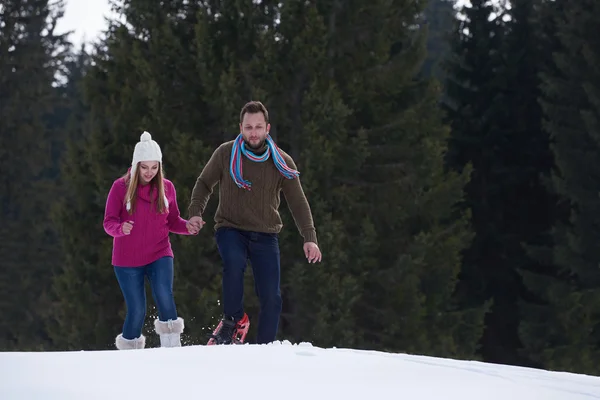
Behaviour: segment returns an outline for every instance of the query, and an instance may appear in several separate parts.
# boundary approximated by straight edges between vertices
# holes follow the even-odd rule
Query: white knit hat
[[[137,143],[135,147],[132,161],[130,175],[132,179],[135,175],[137,171],[137,163],[145,161],[157,161],[162,163],[162,153],[159,145],[152,138],[150,132],[144,131],[140,137],[140,142]]]
[[[130,175],[132,180],[137,171],[137,166],[139,162],[150,161],[157,161],[162,164],[162,153],[159,145],[151,138],[151,134],[145,130],[140,137],[140,142],[137,143],[135,147],[131,166]],[[169,203],[165,193],[164,199],[166,208],[168,209]],[[126,207],[129,211],[131,207],[130,201],[127,201]]]

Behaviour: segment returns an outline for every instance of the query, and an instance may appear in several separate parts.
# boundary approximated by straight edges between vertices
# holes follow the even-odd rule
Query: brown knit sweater
[[[230,175],[229,169],[233,140],[219,146],[214,152],[198,178],[192,191],[191,202],[188,209],[189,217],[202,215],[215,186],[219,182],[219,203],[214,219],[216,223],[215,230],[224,226],[237,228],[242,230],[272,233],[279,233],[283,226],[278,209],[280,204],[280,193],[282,190],[297,227],[305,242],[311,242],[318,243],[310,207],[303,191],[299,178],[290,180],[282,176],[275,166],[271,156],[266,162],[254,162],[242,155],[242,164],[243,178],[252,182],[252,190],[248,191],[237,186]],[[285,161],[290,168],[297,169],[293,160],[285,151],[280,150]],[[266,150],[266,146],[252,151],[256,154],[261,154]]]

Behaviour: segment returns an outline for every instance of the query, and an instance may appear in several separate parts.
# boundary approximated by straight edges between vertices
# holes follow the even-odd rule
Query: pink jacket
[[[152,208],[150,201],[150,185],[139,185],[137,193],[137,199],[134,213],[130,215],[127,211],[124,202],[127,189],[124,177],[122,177],[114,181],[107,198],[103,226],[105,231],[113,238],[112,265],[123,267],[134,267],[147,265],[165,256],[174,256],[169,238],[169,232],[185,235],[189,235],[186,225],[186,221],[180,217],[180,212],[177,204],[175,187],[171,181],[164,179],[165,195],[168,201],[168,212],[160,215],[156,210],[157,191],[153,190],[154,204]],[[133,227],[129,235],[125,235],[122,230],[123,222],[133,221]]]

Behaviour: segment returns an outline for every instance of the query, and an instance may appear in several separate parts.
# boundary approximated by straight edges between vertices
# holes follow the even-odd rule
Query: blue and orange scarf
[[[239,134],[235,140],[232,149],[230,164],[230,174],[237,186],[244,189],[251,190],[251,182],[243,179],[242,172],[242,154],[252,161],[257,162],[263,162],[269,159],[272,154],[273,160],[276,167],[283,176],[288,179],[293,179],[299,176],[299,172],[287,166],[287,165],[279,149],[271,137],[268,133],[266,138],[267,150],[259,157],[251,151],[246,149],[242,134]]]

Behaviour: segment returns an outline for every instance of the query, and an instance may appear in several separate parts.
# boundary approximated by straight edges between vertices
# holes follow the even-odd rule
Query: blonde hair
[[[140,169],[139,167],[140,163],[138,162],[135,173],[131,176],[129,172],[124,175],[125,181],[127,188],[126,194],[124,199],[124,203],[130,215],[135,211],[137,196],[137,188],[139,184],[139,174]],[[151,191],[157,189],[158,192],[156,208],[159,213],[166,213],[168,205],[166,198],[164,186],[164,171],[161,163],[159,161],[159,166],[158,171],[154,178],[149,183],[151,186]]]

